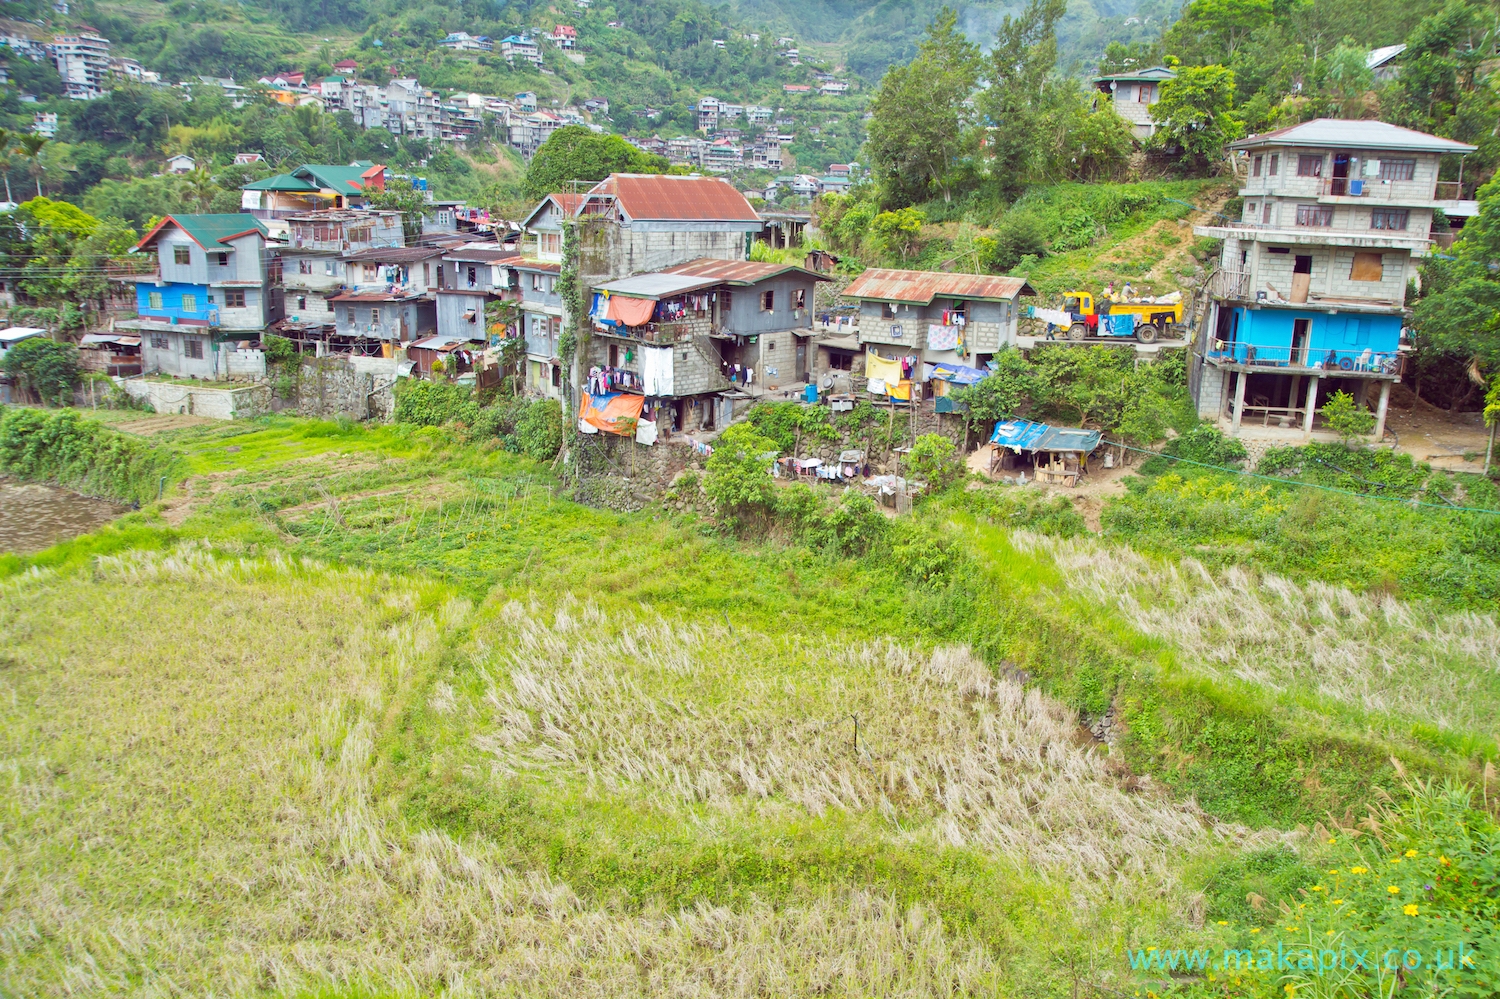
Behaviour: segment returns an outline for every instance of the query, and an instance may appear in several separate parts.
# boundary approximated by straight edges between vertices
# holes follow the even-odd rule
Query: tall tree
[[[893,66],[884,76],[871,107],[867,151],[885,204],[896,209],[923,201],[937,191],[948,201],[952,194],[951,179],[956,161],[973,145],[974,114],[969,100],[977,84],[982,63],[979,49],[957,29],[957,13],[945,6],[928,28],[917,57],[907,66]]]
[[[617,135],[599,135],[582,126],[566,126],[555,131],[537,151],[527,171],[525,189],[527,196],[534,201],[560,189],[569,181],[598,181],[615,172],[642,173],[665,173],[669,167],[665,158],[642,152]]]
[[[1057,58],[1056,25],[1066,11],[1067,0],[1031,0],[1019,17],[1006,16],[998,31],[989,66],[990,85],[979,100],[990,127],[987,138],[993,158],[995,179],[1003,195],[1014,196],[1035,173],[1041,149],[1042,122],[1049,104],[1048,83]]]
[[[1202,64],[1231,61],[1241,44],[1245,42],[1256,29],[1271,22],[1275,14],[1272,0],[1192,0],[1178,21],[1164,36],[1165,49],[1187,62]]]
[[[1150,107],[1152,117],[1160,126],[1152,138],[1153,143],[1162,148],[1176,147],[1181,150],[1185,163],[1192,168],[1203,169],[1222,156],[1226,144],[1242,135],[1242,124],[1234,109],[1234,73],[1223,66],[1182,67],[1176,78],[1162,84],[1160,101]]]
[[[45,167],[41,160],[42,151],[49,141],[46,137],[35,135],[20,136],[19,143],[23,155],[29,162],[29,170],[35,182],[37,194],[39,198],[43,196],[41,184],[41,178],[45,171]]]

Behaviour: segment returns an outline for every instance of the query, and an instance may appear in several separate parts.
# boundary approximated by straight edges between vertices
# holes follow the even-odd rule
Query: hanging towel
[[[934,350],[956,350],[960,333],[958,326],[945,324],[940,326],[935,324],[928,326],[928,348]]]
[[[866,362],[866,375],[872,379],[880,379],[884,381],[899,381],[901,377],[901,362],[897,360],[889,360],[880,356],[874,349],[870,347],[867,351]]]

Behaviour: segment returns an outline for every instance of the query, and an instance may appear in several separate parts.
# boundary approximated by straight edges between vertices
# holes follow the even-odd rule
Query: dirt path
[[[144,436],[151,436],[162,432],[225,422],[205,417],[177,414],[139,414],[112,424],[113,428],[128,433]]]
[[[1488,434],[1480,413],[1461,413],[1451,418],[1446,411],[1420,400],[1410,393],[1397,390],[1393,394],[1387,421],[1387,429],[1395,434],[1397,441],[1396,450],[1444,470],[1482,473]]]
[[[1102,511],[1108,500],[1125,494],[1124,477],[1132,473],[1134,469],[1117,465],[1112,468],[1104,468],[1102,450],[1090,460],[1088,475],[1075,487],[1071,487],[1040,484],[1031,479],[1023,486],[1012,487],[1040,493],[1044,498],[1061,497],[1070,501],[1076,510],[1085,520],[1090,531],[1098,534],[1102,528],[1101,519]],[[992,478],[988,473],[993,446],[986,443],[966,457],[967,470],[986,478]]]

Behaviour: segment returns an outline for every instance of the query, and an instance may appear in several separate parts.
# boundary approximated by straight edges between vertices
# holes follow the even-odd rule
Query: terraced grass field
[[[0,618],[0,993],[17,995],[1066,996],[1173,990],[1222,995],[1206,978],[1132,972],[1125,951],[1190,934],[1226,942],[1277,929],[1284,903],[1317,876],[1326,829],[1357,820],[1381,786],[1399,791],[1392,754],[1416,777],[1483,777],[1495,697],[1495,619],[1289,580],[1212,573],[1106,546],[1019,533],[939,502],[913,521],[947,548],[950,568],[915,582],[891,553],[839,560],[795,546],[734,541],[691,515],[601,513],[563,499],[549,468],[427,431],[279,420],[254,425],[174,427],[150,438],[180,452],[181,483],[109,528],[3,567]],[[1281,992],[1274,975],[1230,994]]]

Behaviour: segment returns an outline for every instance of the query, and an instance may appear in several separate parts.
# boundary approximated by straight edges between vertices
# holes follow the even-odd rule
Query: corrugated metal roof
[[[542,261],[526,258],[518,258],[512,265],[519,269],[531,271],[538,271],[550,273],[560,273],[561,267],[560,262]]]
[[[714,177],[683,177],[659,175],[613,174],[588,191],[588,196],[612,195],[630,219],[669,221],[734,221],[759,222],[759,217],[742,194],[725,180]]]
[[[259,232],[264,236],[266,229],[260,221],[245,213],[226,214],[189,214],[167,215],[135,245],[137,250],[145,249],[152,244],[167,225],[175,225],[205,249],[217,245],[230,238],[245,235],[250,232]]]
[[[1163,66],[1157,66],[1130,72],[1094,77],[1094,82],[1114,81],[1165,81],[1175,79],[1177,75],[1175,71]]]
[[[1070,451],[1091,452],[1098,446],[1102,438],[1100,431],[1077,428],[1055,427],[1030,421],[1015,419],[997,422],[991,437],[991,443],[1018,451]]]
[[[378,303],[401,302],[420,299],[424,296],[417,294],[397,294],[378,292],[345,292],[330,297],[327,301],[334,302]]]
[[[1323,118],[1241,139],[1231,144],[1233,149],[1249,149],[1267,146],[1303,146],[1329,148],[1345,148],[1436,153],[1470,153],[1476,150],[1475,146],[1378,121],[1334,119]]]
[[[722,282],[718,279],[668,273],[652,273],[629,277],[595,286],[595,290],[628,297],[657,299],[713,286]]]
[[[495,262],[511,258],[520,258],[520,253],[516,249],[500,247],[493,244],[485,245],[481,244],[467,247],[461,246],[448,250],[444,255],[444,260],[468,262]]]
[[[405,263],[418,262],[440,256],[445,252],[441,248],[427,247],[388,247],[363,250],[346,255],[345,260],[361,262],[367,261],[395,263]]]
[[[1382,66],[1405,51],[1407,47],[1406,43],[1400,43],[1374,49],[1367,54],[1366,61],[1367,68],[1372,70]]]
[[[428,349],[442,352],[449,351],[463,344],[475,342],[480,338],[449,335],[434,335],[409,343],[407,349]]]
[[[819,281],[830,281],[829,276],[797,265],[765,262],[701,258],[696,260],[666,268],[666,273],[712,278],[721,283],[745,285],[757,283],[782,274],[796,272]]]
[[[964,300],[1010,301],[1022,294],[1035,295],[1034,291],[1024,278],[1000,276],[868,268],[842,292],[843,297],[926,305],[938,296]]]

